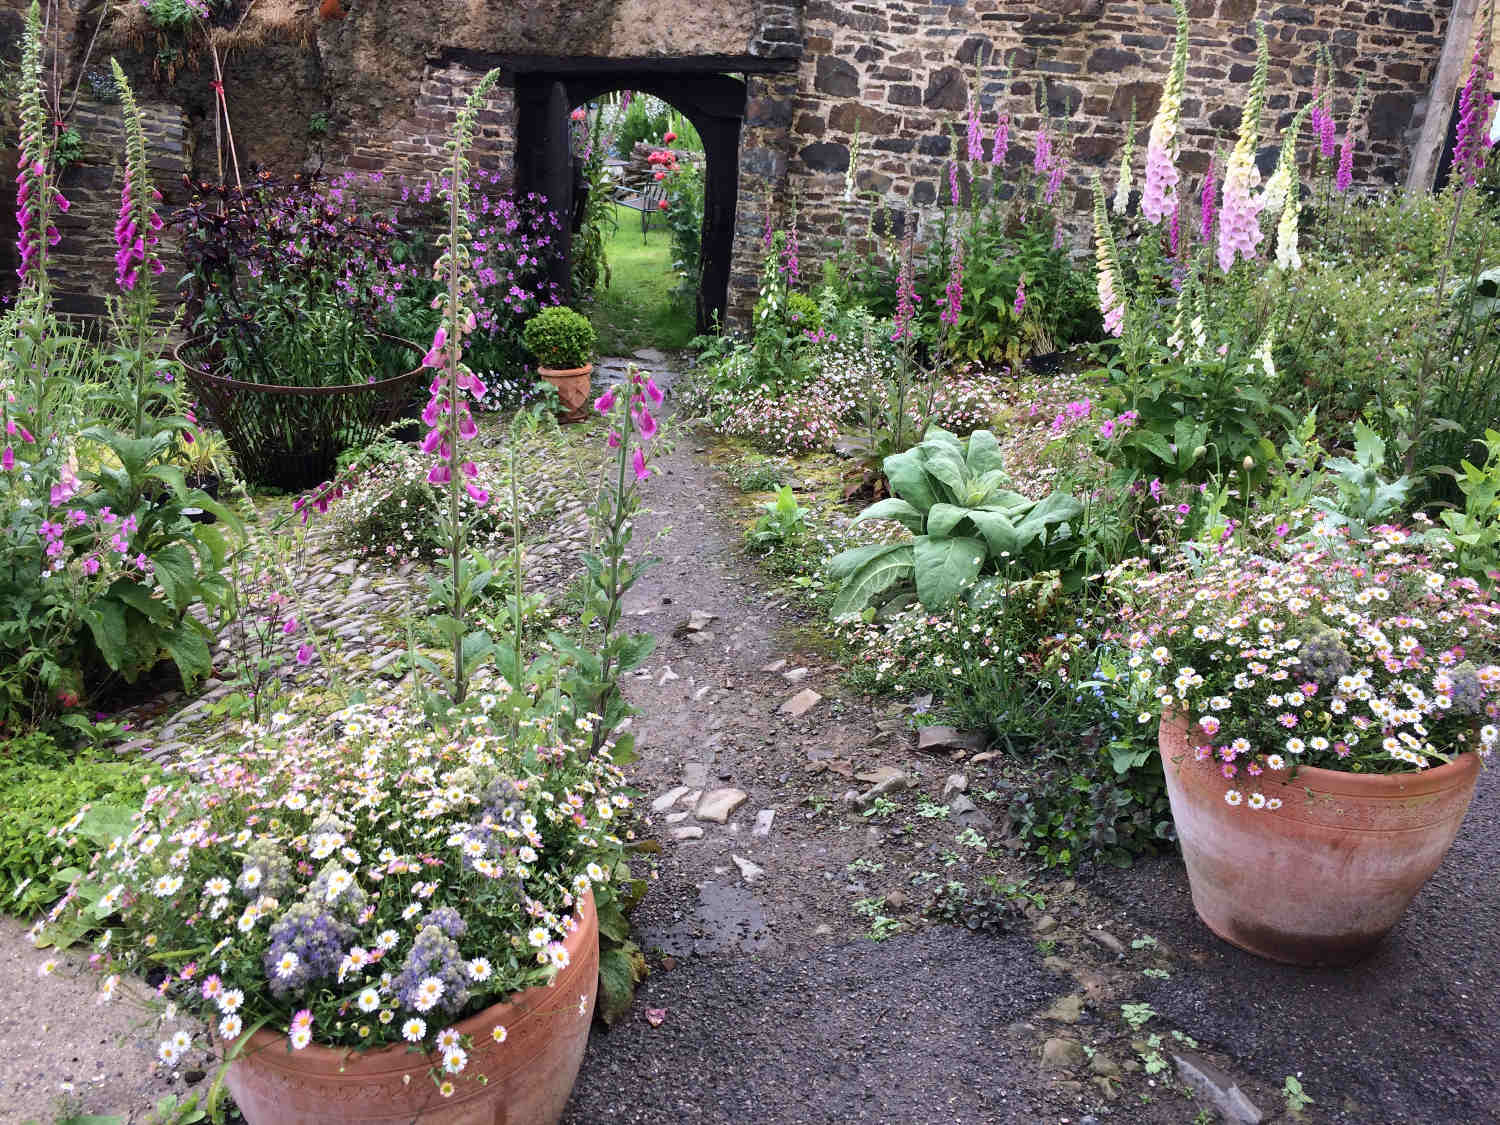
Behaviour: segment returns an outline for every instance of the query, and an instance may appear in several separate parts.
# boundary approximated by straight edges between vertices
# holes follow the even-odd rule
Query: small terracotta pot
[[[1212,759],[1198,762],[1184,717],[1163,718],[1158,737],[1170,802],[1197,914],[1216,935],[1247,951],[1275,961],[1306,965],[1346,965],[1367,956],[1399,919],[1451,847],[1472,797],[1481,765],[1473,752],[1419,773],[1358,774],[1312,767],[1263,773],[1258,777],[1227,783]],[[1275,811],[1227,804],[1224,793],[1231,787],[1282,800]]]
[[[543,367],[537,368],[537,374],[556,388],[563,409],[561,417],[564,422],[576,422],[582,420],[586,413],[586,404],[591,388],[591,377],[593,366],[589,364],[575,369],[554,369]]]
[[[565,942],[571,961],[551,985],[528,989],[455,1025],[473,1043],[465,1070],[451,1078],[456,1088],[451,1098],[443,1098],[429,1071],[442,1068],[435,1053],[428,1056],[399,1044],[363,1053],[314,1045],[290,1052],[284,1032],[255,1031],[241,1056],[230,1065],[225,1081],[249,1125],[341,1125],[421,1122],[425,1125],[554,1125],[560,1119],[579,1070],[587,1042],[597,987],[599,957],[597,920],[591,893],[580,906],[580,924]],[[508,1029],[505,1043],[495,1043],[491,1033],[497,1023]],[[429,1020],[429,1041],[439,1027]]]

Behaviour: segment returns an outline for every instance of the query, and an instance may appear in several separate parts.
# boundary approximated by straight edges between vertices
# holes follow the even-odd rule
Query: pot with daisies
[[[563,422],[579,421],[587,415],[587,403],[591,388],[592,362],[596,345],[596,333],[588,318],[572,309],[560,305],[545,308],[523,325],[523,343],[538,362],[537,375],[556,389],[561,404]]]
[[[1328,529],[1267,555],[1233,547],[1150,574],[1141,567],[1119,576],[1117,586],[1131,607],[1130,663],[1158,703],[1160,752],[1195,909],[1212,932],[1253,954],[1288,963],[1340,966],[1363,958],[1390,932],[1454,841],[1473,794],[1481,763],[1500,739],[1500,667],[1496,667],[1499,606],[1469,578],[1459,576],[1442,549],[1395,527],[1384,527],[1361,539]]]
[[[239,742],[185,755],[54,914],[54,925],[93,925],[106,997],[127,973],[144,977],[164,1007],[162,1059],[206,1037],[225,1059],[224,1081],[250,1125],[329,1125],[345,1122],[543,1125],[560,1119],[586,1046],[598,981],[598,911],[614,909],[612,877],[623,853],[616,820],[629,805],[617,765],[588,748],[588,733],[498,683],[479,691],[456,724],[434,729],[415,706],[354,705],[325,718],[277,715]]]

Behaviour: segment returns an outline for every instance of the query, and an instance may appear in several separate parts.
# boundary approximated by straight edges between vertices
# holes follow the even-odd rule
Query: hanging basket
[[[174,352],[207,420],[222,431],[247,482],[296,492],[330,480],[341,451],[370,442],[382,429],[419,405],[418,396],[428,370],[420,366],[398,376],[368,382],[316,387],[292,386],[237,380],[212,373],[218,358],[211,344],[191,338],[177,346]],[[382,335],[384,341],[419,353],[423,350],[412,342]]]

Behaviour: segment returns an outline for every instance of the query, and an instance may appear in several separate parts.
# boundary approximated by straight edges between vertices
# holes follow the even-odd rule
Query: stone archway
[[[664,73],[660,61],[648,69],[632,69],[623,59],[590,69],[582,60],[568,67],[539,60],[535,69],[515,75],[515,186],[518,192],[538,191],[566,221],[572,211],[572,182],[568,116],[570,109],[609,92],[627,89],[660,97],[685,115],[704,141],[705,180],[700,283],[695,312],[697,330],[703,333],[725,318],[738,198],[740,132],[748,99],[744,81],[721,73]],[[570,224],[564,220],[563,250],[555,278],[566,290],[570,271]]]

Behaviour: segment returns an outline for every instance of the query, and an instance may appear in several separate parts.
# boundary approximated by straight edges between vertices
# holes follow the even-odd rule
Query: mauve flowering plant
[[[1258,809],[1276,807],[1257,787],[1257,778],[1270,775],[1283,780],[1302,765],[1352,772],[1400,772],[1426,769],[1471,750],[1487,757],[1500,738],[1500,621],[1500,607],[1440,549],[1398,527],[1375,527],[1367,540],[1352,539],[1345,530],[1320,526],[1310,537],[1284,544],[1276,554],[1259,554],[1228,543],[1193,566],[1185,556],[1157,573],[1137,562],[1113,573],[1110,580],[1124,602],[1129,666],[1139,681],[1150,685],[1158,707],[1137,716],[1142,724],[1164,715],[1187,717],[1199,760],[1214,759],[1226,782],[1225,801]]]
[[[442,1094],[451,1094],[454,1081],[485,1080],[466,1066],[471,1043],[453,1025],[522,989],[549,982],[570,962],[564,941],[578,925],[590,891],[606,903],[623,844],[616,827],[631,805],[611,758],[584,753],[588,724],[564,723],[532,708],[526,695],[496,681],[455,726],[436,731],[404,707],[356,705],[326,718],[248,727],[239,746],[189,752],[147,796],[126,830],[94,857],[86,881],[98,897],[73,891],[51,912],[49,923],[80,921],[104,928],[91,961],[104,978],[99,1001],[111,999],[125,973],[148,973],[167,1008],[163,1029],[181,1014],[199,1017],[226,1051],[262,1026],[285,1034],[286,1047],[370,1048],[404,1043],[427,1056]],[[169,1064],[191,1043],[192,1032],[179,1026],[159,1050]],[[82,815],[57,830],[58,839],[72,839]],[[502,1042],[507,1029],[499,1023],[482,1032]]]

